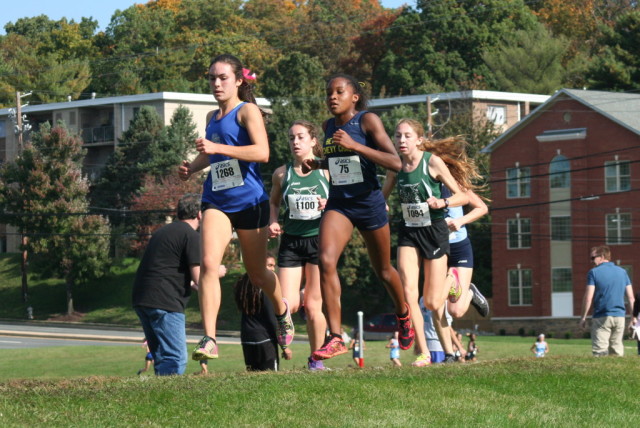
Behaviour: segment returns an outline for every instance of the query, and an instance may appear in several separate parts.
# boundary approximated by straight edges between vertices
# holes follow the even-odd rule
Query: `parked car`
[[[387,340],[397,329],[397,319],[395,314],[391,313],[384,313],[375,315],[368,319],[363,324],[364,334],[363,336],[365,341],[370,340]]]

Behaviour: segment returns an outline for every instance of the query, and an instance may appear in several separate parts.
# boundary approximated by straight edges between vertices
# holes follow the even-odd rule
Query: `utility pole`
[[[433,126],[432,113],[432,105],[431,96],[427,94],[427,102],[426,100],[427,106],[427,140],[431,140],[433,134],[432,131]]]
[[[21,244],[22,248],[21,267],[21,284],[22,298],[24,303],[27,304],[28,300],[28,282],[27,278],[28,256],[27,246],[28,244],[28,238],[23,227],[21,233]],[[16,93],[16,117],[18,148],[18,153],[21,154],[24,148],[23,141],[23,134],[24,132],[21,101],[22,96],[27,96],[31,93],[23,95],[18,91]],[[27,309],[27,317],[31,319],[33,318],[32,311],[30,305]],[[28,204],[28,200],[24,202]]]

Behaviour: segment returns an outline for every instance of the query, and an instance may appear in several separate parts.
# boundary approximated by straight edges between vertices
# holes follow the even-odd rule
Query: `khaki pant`
[[[600,356],[613,355],[624,356],[623,336],[625,325],[625,317],[621,317],[605,316],[607,317],[592,318],[591,326],[592,346],[592,351],[594,356]]]

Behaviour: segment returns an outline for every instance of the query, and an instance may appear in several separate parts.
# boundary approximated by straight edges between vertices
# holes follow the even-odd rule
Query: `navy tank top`
[[[348,133],[354,141],[377,150],[376,145],[372,139],[366,135],[361,126],[361,119],[368,111],[360,111],[344,125],[339,127],[335,123],[335,118],[331,118],[326,122],[325,139],[323,146],[324,153],[328,160],[331,177],[331,185],[328,198],[348,198],[363,194],[381,188],[377,176],[377,167],[375,163],[366,158],[333,143],[333,134],[340,129]],[[361,171],[361,177],[357,173]]]

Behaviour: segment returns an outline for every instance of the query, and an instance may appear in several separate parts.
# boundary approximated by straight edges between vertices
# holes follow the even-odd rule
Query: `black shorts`
[[[270,211],[269,201],[265,199],[265,201],[241,211],[229,213],[221,210],[212,203],[202,202],[201,209],[203,212],[208,209],[215,209],[224,213],[229,219],[233,228],[235,229],[250,230],[262,228],[267,226],[269,221]]]
[[[465,238],[465,239],[459,242],[454,243],[450,243],[450,255],[448,261],[448,267],[457,267],[474,268],[474,260],[472,247],[469,238]]]
[[[386,200],[379,189],[349,198],[329,198],[325,208],[325,212],[332,210],[339,212],[348,218],[355,227],[362,231],[373,231],[381,228],[388,223],[388,217],[386,209]]]
[[[301,267],[308,263],[314,265],[318,265],[318,236],[302,237],[285,234],[282,235],[278,254],[278,267],[283,268]]]
[[[257,344],[249,344],[243,343],[242,346],[246,369],[249,371],[263,371],[272,370],[277,371],[278,369],[279,358],[278,353],[278,346],[275,342],[267,341],[266,342]]]
[[[448,254],[450,250],[448,236],[449,238],[449,231],[445,219],[432,220],[431,226],[421,227],[407,227],[402,223],[400,229],[398,239],[398,247],[404,246],[418,248],[422,257],[430,260],[437,259]]]

